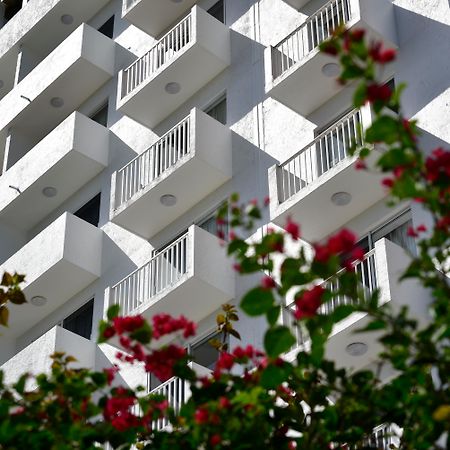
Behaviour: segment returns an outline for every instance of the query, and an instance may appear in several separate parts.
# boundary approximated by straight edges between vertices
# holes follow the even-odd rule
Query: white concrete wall
[[[285,160],[312,140],[314,128],[325,124],[351,104],[351,89],[345,89],[308,117],[302,117],[264,94],[264,47],[277,43],[297,27],[312,13],[324,4],[326,0],[312,0],[297,11],[282,0],[226,0],[226,24],[231,30],[231,65],[203,88],[154,129],[149,129],[116,111],[117,73],[151,48],[156,40],[120,18],[121,0],[113,0],[90,16],[88,23],[95,28],[101,26],[113,13],[115,17],[114,41],[119,45],[114,70],[115,76],[80,106],[78,111],[87,115],[93,113],[107,98],[109,102],[108,128],[111,132],[109,166],[51,213],[30,231],[29,238],[35,236],[65,211],[73,212],[101,191],[100,226],[104,233],[101,277],[16,339],[17,348],[21,348],[47,331],[91,298],[95,298],[94,324],[102,317],[105,289],[114,284],[150,258],[152,249],[166,242],[211,211],[232,192],[239,191],[243,202],[255,197],[262,198],[268,194],[267,169],[275,163]],[[204,109],[225,92],[227,96],[228,125],[232,131],[232,164],[233,178],[164,229],[148,242],[109,222],[110,181],[112,173],[147,148],[195,107]],[[399,58],[394,66],[396,82],[407,81],[409,86],[404,95],[405,114],[419,119],[429,145],[438,142],[449,145],[450,59],[442,57],[449,54],[449,6],[447,0],[393,0],[399,43]],[[406,206],[402,204],[393,210],[380,202],[346,223],[360,235],[366,233]],[[245,342],[262,346],[263,321],[244,319],[237,325]],[[0,60],[15,44],[22,31],[9,32],[5,26],[0,32]],[[250,286],[258,282],[259,277],[240,278],[234,275],[236,302]],[[14,232],[9,230],[7,242],[0,240],[0,251],[6,254],[23,243],[23,237],[18,235],[13,246],[9,238]],[[215,314],[211,314],[199,323],[199,336],[204,336],[213,331]],[[427,219],[417,207],[413,207],[413,222],[418,224]],[[97,366],[102,368],[106,360],[112,359],[111,352],[106,356],[97,356]],[[214,0],[200,0],[197,5],[206,8],[214,4]],[[264,225],[268,220],[268,211],[259,225]],[[91,339],[96,340],[96,327]]]

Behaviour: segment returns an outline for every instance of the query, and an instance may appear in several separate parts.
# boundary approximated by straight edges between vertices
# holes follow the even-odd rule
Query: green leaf
[[[396,142],[398,138],[398,121],[393,118],[389,116],[381,116],[373,122],[371,126],[367,129],[366,134],[365,140],[370,143],[383,142],[388,144],[392,144]]]
[[[240,239],[233,239],[228,245],[228,255],[230,255],[237,252],[243,254],[245,254],[248,248],[248,244],[244,241]]]
[[[280,313],[281,309],[280,306],[274,306],[266,312],[266,316],[269,324],[272,326],[276,324],[278,320]]]
[[[287,351],[294,345],[296,341],[289,328],[285,326],[277,326],[268,330],[265,335],[264,340],[264,346],[268,356],[274,358]]]
[[[8,325],[9,314],[9,310],[4,306],[0,307],[0,325],[7,327]]]
[[[288,375],[286,368],[273,365],[269,365],[263,372],[261,376],[261,384],[264,388],[269,389],[274,389],[276,388],[285,381]]]
[[[108,320],[110,321],[114,318],[118,316],[120,311],[120,305],[118,304],[114,304],[116,305],[113,305],[108,308],[107,315]]]
[[[274,299],[273,294],[271,290],[263,289],[258,287],[249,291],[243,298],[240,305],[244,312],[250,316],[258,316],[267,313],[272,307],[274,303]]]
[[[19,305],[26,303],[27,303],[25,296],[21,290],[15,289],[17,290],[12,291],[8,293],[8,299],[11,303]]]
[[[337,307],[336,307],[332,314],[331,315],[333,322],[336,323],[342,320],[347,317],[355,311],[355,307],[351,305],[341,305]]]
[[[359,333],[360,332],[372,331],[377,330],[385,329],[387,325],[385,321],[381,320],[377,319],[379,320],[374,320],[372,321],[366,326],[362,328],[357,329],[355,332]]]

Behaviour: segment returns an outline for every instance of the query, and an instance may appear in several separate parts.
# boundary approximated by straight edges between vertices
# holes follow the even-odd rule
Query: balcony
[[[364,290],[370,295],[377,287],[380,291],[380,304],[392,302],[393,311],[399,311],[401,307],[408,306],[412,316],[424,324],[428,315],[427,311],[430,294],[415,280],[411,279],[399,281],[401,275],[412,259],[403,248],[387,239],[383,238],[375,243],[374,249],[366,254],[364,260],[356,264],[355,269]],[[362,328],[370,321],[365,313],[355,313],[336,324],[327,345],[326,356],[331,359],[335,360],[338,366],[357,369],[367,366],[375,360],[381,348],[377,340],[379,333],[368,332],[355,334],[355,330]],[[297,328],[293,327],[293,317],[288,311],[295,306],[292,304],[286,308],[285,324],[291,326],[297,339],[296,348],[307,346],[309,340],[306,330],[301,327]],[[318,312],[322,314],[329,314],[339,305],[349,304],[351,300],[344,296],[337,296],[331,301],[322,305]],[[349,353],[348,346],[354,342],[366,345],[365,352],[356,356]],[[339,291],[339,282],[323,283],[326,287],[335,292]]]
[[[94,368],[96,346],[94,342],[88,340],[58,326],[55,326],[42,336],[30,344],[0,367],[4,373],[5,383],[11,384],[17,381],[21,375],[27,372],[34,376],[43,373],[49,374],[52,361],[50,355],[56,352],[64,352],[69,355],[74,356],[77,360],[72,367]],[[26,388],[31,389],[36,387],[34,383],[30,383]],[[22,305],[22,309],[27,307]]]
[[[88,21],[97,12],[107,4],[109,0],[33,0],[27,2],[0,30],[0,72],[3,86],[0,90],[0,98],[13,88],[15,81],[15,76],[18,52],[20,52],[20,44],[35,55],[47,55],[74,30],[83,23]],[[63,15],[66,23],[63,22]]]
[[[1,266],[0,271],[18,272],[26,275],[26,281],[23,287],[23,291],[29,303],[25,305],[10,305],[10,328],[4,335],[15,337],[28,330],[98,278],[101,274],[102,246],[103,232],[99,229],[76,217],[69,213],[65,213],[57,219],[24,246]]]
[[[112,186],[111,221],[147,239],[162,229],[224,183],[231,178],[231,131],[203,112],[194,108],[189,115],[148,149],[114,174],[112,178]],[[164,206],[164,198],[171,198],[175,203],[170,206]]]
[[[55,126],[76,109],[90,96],[114,75],[115,45],[113,41],[89,26],[84,24],[79,27],[39,64],[0,101],[0,131],[1,137],[5,138],[8,131],[12,129],[12,134],[21,134],[23,141],[36,143],[50,132]]]
[[[393,47],[397,41],[393,6],[390,0],[332,0],[307,19],[301,26],[284,39],[276,46],[267,48],[265,56],[266,68],[266,93],[303,116],[307,116],[328,100],[343,88],[334,80],[340,71],[334,58],[319,52],[318,48],[319,44],[329,38],[336,27],[343,24],[348,28],[365,28],[369,40],[381,40],[387,47]]]
[[[152,128],[173,112],[201,88],[214,78],[230,64],[230,33],[228,28],[201,8],[194,6],[189,14],[164,36],[158,42],[153,48],[127,68],[119,73],[118,97],[117,108],[123,113],[146,126]]]
[[[109,131],[105,128],[78,112],[74,112],[33,148],[20,159],[0,177],[0,190],[3,194],[0,199],[0,219],[16,228],[26,231],[32,228],[105,168],[108,164],[109,146]],[[47,187],[53,187],[57,189],[57,195],[48,199],[43,196],[43,190]],[[9,187],[14,186],[18,191]],[[37,201],[40,197],[43,201]]]
[[[109,289],[109,301],[106,306],[116,304],[120,305],[122,314],[142,314],[147,318],[162,312],[177,316],[183,313],[189,320],[198,321],[212,313],[224,303],[234,298],[234,276],[230,262],[227,258],[225,248],[221,247],[218,238],[193,224],[186,233],[168,246],[154,255],[146,264],[139,268],[114,286]]]
[[[165,396],[169,403],[169,406],[173,408],[176,414],[180,411],[181,407],[188,401],[191,395],[190,387],[190,383],[177,377],[173,377],[162,384],[150,392],[152,394],[157,394]],[[199,377],[212,375],[209,369],[193,362],[190,365],[192,369],[196,372]],[[158,419],[154,423],[153,428],[159,431],[169,426],[169,421],[167,417]]]
[[[122,18],[154,37],[158,36],[171,25],[180,17],[186,13],[196,2],[196,0],[186,0],[181,2],[162,0],[153,0],[149,2],[146,0],[123,0],[122,9]]]
[[[356,156],[349,156],[349,150],[354,143],[358,148],[363,144],[360,129],[364,131],[372,124],[372,112],[368,106],[351,112],[317,137],[308,145],[285,162],[269,169],[270,208],[271,220],[283,227],[288,216],[301,223],[303,238],[309,241],[320,240],[384,197],[385,192],[380,183],[381,175],[355,170]],[[368,160],[369,166],[379,155],[379,149],[375,146]]]

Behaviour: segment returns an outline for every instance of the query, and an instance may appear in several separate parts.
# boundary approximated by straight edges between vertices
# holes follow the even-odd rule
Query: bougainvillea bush
[[[261,281],[240,300],[240,311],[250,316],[266,318],[267,328],[262,349],[246,346],[227,347],[227,335],[239,338],[237,308],[228,304],[216,319],[223,338],[212,343],[220,351],[217,363],[210,376],[199,377],[189,364],[190,357],[183,346],[173,343],[157,346],[158,342],[179,342],[167,338],[179,336],[184,339],[195,335],[195,324],[185,318],[159,314],[149,323],[140,316],[121,317],[117,307],[112,307],[100,328],[100,342],[114,341],[122,349],[117,356],[122,364],[137,364],[163,381],[175,376],[189,383],[192,396],[179,410],[174,410],[165,396],[147,393],[144,388],[132,390],[115,384],[117,367],[98,372],[72,368],[73,357],[55,353],[51,372],[36,377],[37,389],[26,390],[27,373],[14,386],[5,386],[0,375],[0,449],[91,449],[107,444],[114,448],[165,449],[357,449],[399,448],[413,450],[450,448],[450,401],[449,384],[450,362],[450,300],[448,255],[450,219],[450,151],[439,147],[427,156],[420,150],[416,123],[403,117],[399,100],[402,86],[392,91],[377,78],[381,68],[395,58],[395,51],[383,48],[379,43],[366,41],[363,31],[338,30],[329,41],[322,44],[322,51],[339,59],[342,68],[339,83],[355,83],[354,106],[358,107],[371,102],[375,117],[362,139],[363,146],[352,150],[358,153],[357,170],[379,171],[386,174],[383,182],[391,203],[402,201],[417,202],[430,215],[432,226],[419,225],[407,232],[418,239],[418,256],[413,259],[401,277],[415,279],[429,289],[430,319],[426,325],[419,326],[406,307],[395,311],[387,305],[380,305],[380,292],[364,290],[353,267],[365,257],[353,232],[344,228],[323,242],[313,244],[313,252],[307,252],[301,244],[295,254],[286,252],[287,243],[301,240],[301,225],[288,219],[283,232],[269,230],[258,243],[245,239],[258,223],[265,201],[242,205],[237,194],[222,208],[217,219],[221,235],[229,225],[228,254],[234,258],[234,269],[242,275],[259,274]],[[328,339],[335,324],[356,312],[366,313],[369,319],[363,331],[376,334],[382,348],[376,370],[347,371],[325,357]],[[22,303],[23,299],[17,294],[20,278],[6,277],[1,295],[2,321],[6,324],[8,301]],[[295,301],[290,311],[292,327],[283,326],[280,319],[284,300],[290,291]],[[295,326],[306,338],[293,361],[282,359],[295,343]],[[367,158],[374,143],[382,143],[386,148],[374,167],[368,167]],[[395,375],[384,383],[378,376],[384,366],[392,368]],[[349,300],[336,307],[323,309],[322,305],[330,304],[338,295]],[[169,426],[155,427],[156,421],[163,418]],[[274,259],[283,260],[275,271]]]

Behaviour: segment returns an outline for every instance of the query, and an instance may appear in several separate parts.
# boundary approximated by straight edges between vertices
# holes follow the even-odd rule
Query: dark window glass
[[[392,79],[391,79],[384,84],[390,88],[393,93],[395,89],[395,81],[393,77]],[[398,108],[394,107],[396,108],[389,107],[389,109],[397,113],[399,112]]]
[[[114,16],[112,16],[99,28],[98,29],[99,32],[110,38],[113,38],[114,28]]]
[[[63,328],[68,330],[74,333],[87,339],[90,339],[92,330],[94,298],[87,303],[68,317],[63,321]]]
[[[211,8],[207,10],[207,12],[218,20],[223,23],[225,22],[224,5],[224,0],[219,0],[218,2],[214,4]]]
[[[92,120],[106,127],[107,126],[108,114],[108,102],[105,104],[90,117]]]
[[[191,346],[191,354],[194,362],[202,366],[211,370],[214,370],[216,362],[218,358],[219,354],[218,350],[211,345],[210,341],[213,339],[219,339],[222,337],[218,334],[214,334],[203,340]]]
[[[205,110],[205,113],[212,117],[216,120],[223,124],[226,124],[227,120],[227,106],[226,97],[224,97],[219,100]]]
[[[6,22],[8,21],[18,13],[22,7],[22,0],[6,0],[8,1],[3,1],[5,9],[4,16]]]
[[[78,217],[95,226],[98,226],[99,221],[100,207],[100,199],[101,195],[100,193],[97,195],[84,205],[80,209],[73,214]]]

